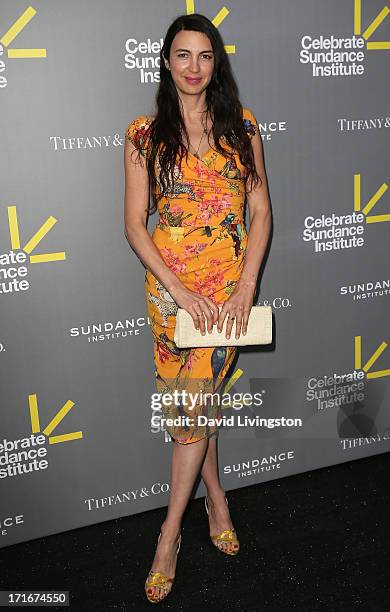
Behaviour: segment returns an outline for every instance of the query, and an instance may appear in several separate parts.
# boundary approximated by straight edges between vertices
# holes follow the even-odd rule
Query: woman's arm
[[[272,219],[269,194],[264,164],[263,148],[257,122],[256,123],[256,132],[251,139],[257,173],[262,180],[251,190],[252,184],[247,184],[247,198],[249,211],[250,227],[248,234],[247,247],[243,269],[239,280],[229,299],[225,303],[219,315],[218,330],[221,331],[223,326],[225,317],[230,314],[236,316],[236,339],[240,336],[241,331],[246,334],[250,311],[253,304],[253,297],[256,286],[259,271],[266,249],[271,229]],[[233,321],[229,318],[226,328],[226,335],[229,339]]]
[[[131,140],[125,134],[124,157],[125,179],[124,214],[124,233],[130,245],[144,264],[167,290],[179,307],[186,309],[193,318],[195,328],[200,329],[201,333],[205,334],[205,322],[202,312],[205,316],[208,324],[208,331],[212,331],[212,326],[217,322],[218,310],[210,299],[186,288],[166,264],[146,228],[147,220],[147,212],[149,201],[149,178],[146,166],[146,160],[141,156]]]
[[[170,293],[181,284],[177,277],[164,262],[146,227],[147,219],[147,212],[149,201],[149,179],[145,161],[129,138],[125,137],[124,154],[125,187],[124,206],[124,233],[130,245],[144,264]]]
[[[249,211],[250,228],[248,235],[247,249],[242,273],[238,284],[238,288],[247,286],[251,286],[254,291],[256,284],[259,271],[265,252],[268,243],[271,227],[272,220],[269,193],[265,170],[262,141],[258,129],[252,139],[252,144],[257,172],[263,182],[257,184],[253,190],[250,190],[251,185],[247,185],[247,199]]]

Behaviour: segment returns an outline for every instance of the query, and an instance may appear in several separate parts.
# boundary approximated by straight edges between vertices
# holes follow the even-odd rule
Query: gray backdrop
[[[169,0],[64,2],[36,0],[33,8],[22,0],[3,0],[0,13],[1,179],[0,236],[1,327],[0,546],[7,545],[167,505],[171,443],[151,426],[151,394],[155,391],[150,323],[146,315],[143,267],[123,234],[123,139],[126,126],[136,115],[154,112],[154,96],[158,81],[158,48],[172,18],[187,11],[186,2]],[[229,12],[219,24],[240,89],[242,103],[255,113],[261,128],[275,226],[256,301],[274,306],[274,341],[272,346],[242,350],[234,367],[232,392],[262,392],[263,406],[243,413],[268,417],[301,417],[302,428],[224,427],[220,436],[220,470],[224,487],[229,490],[389,450],[388,419],[390,360],[388,316],[390,199],[388,188],[388,72],[390,16],[382,15],[383,0],[362,1],[360,24],[352,2],[300,0],[242,0],[225,4]],[[213,19],[224,5],[218,1],[196,1],[195,9]],[[350,391],[328,380],[333,374],[355,376],[361,376]],[[332,231],[348,233],[341,248],[333,243]],[[328,231],[328,238],[305,240],[307,232]],[[332,392],[326,403],[310,398],[314,392]],[[341,38],[345,39],[343,49],[320,49]],[[348,55],[340,59],[330,54],[341,51]],[[152,232],[157,215],[148,222]],[[205,494],[200,484],[196,496]]]

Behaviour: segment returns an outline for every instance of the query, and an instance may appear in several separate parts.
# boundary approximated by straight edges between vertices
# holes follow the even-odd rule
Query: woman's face
[[[198,94],[205,90],[212,77],[214,66],[214,53],[209,39],[203,32],[183,30],[178,32],[173,40],[170,51],[169,62],[165,60],[165,65],[171,71],[172,77],[178,90],[183,93],[188,94]]]

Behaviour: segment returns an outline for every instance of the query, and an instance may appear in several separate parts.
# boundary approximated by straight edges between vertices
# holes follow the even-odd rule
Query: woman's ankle
[[[217,502],[223,500],[225,497],[225,493],[224,489],[220,486],[218,487],[214,487],[211,489],[207,489],[207,498],[208,502],[212,505]]]
[[[160,528],[160,529],[162,536],[169,536],[169,538],[176,539],[180,536],[181,530],[181,525],[176,522],[171,522],[166,519],[165,519]]]

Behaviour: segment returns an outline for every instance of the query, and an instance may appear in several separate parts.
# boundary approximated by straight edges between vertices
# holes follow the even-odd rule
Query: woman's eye
[[[202,59],[211,60],[212,58],[212,56],[208,54],[204,54],[202,57],[204,58]],[[177,57],[181,58],[189,56],[187,55],[189,54],[182,52],[184,53],[181,53],[177,54]]]

